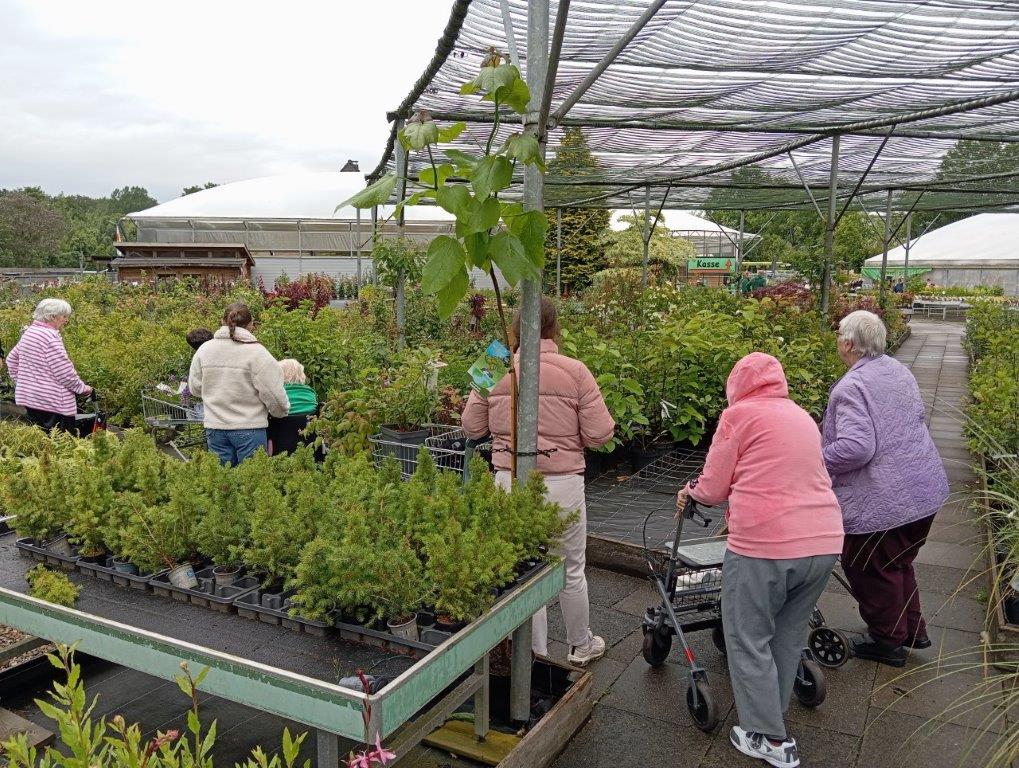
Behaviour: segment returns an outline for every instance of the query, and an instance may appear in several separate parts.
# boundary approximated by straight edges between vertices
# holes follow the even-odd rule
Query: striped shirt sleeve
[[[51,372],[54,380],[76,394],[82,394],[87,387],[78,375],[74,366],[67,354],[63,343],[59,336],[51,336],[46,353]]]

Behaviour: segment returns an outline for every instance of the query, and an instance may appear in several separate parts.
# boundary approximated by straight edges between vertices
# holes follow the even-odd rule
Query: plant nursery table
[[[488,612],[417,661],[381,649],[356,645],[331,636],[318,637],[162,598],[152,594],[71,575],[83,587],[74,610],[28,597],[24,574],[35,563],[17,553],[13,535],[0,536],[0,623],[57,643],[76,643],[82,652],[171,681],[179,673],[182,660],[194,669],[211,668],[201,689],[229,700],[305,724],[316,731],[319,767],[338,765],[341,736],[359,743],[365,739],[364,711],[370,707],[369,731],[373,738],[377,731],[400,758],[473,696],[475,704],[475,733],[482,738],[488,733],[488,653],[510,634],[514,639],[511,666],[511,716],[521,721],[529,718],[531,677],[531,616],[560,592],[564,584],[563,564],[546,565],[525,583],[505,593]],[[335,681],[359,669],[394,678],[377,693],[368,694],[338,685]]]

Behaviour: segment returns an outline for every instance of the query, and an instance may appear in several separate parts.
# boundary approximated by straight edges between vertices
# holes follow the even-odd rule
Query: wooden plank
[[[499,764],[499,768],[546,768],[552,764],[575,734],[590,716],[595,703],[593,677],[590,672],[583,672],[567,693],[556,704],[524,737],[513,751]]]
[[[40,747],[52,744],[54,740],[54,734],[47,730],[6,709],[0,709],[0,741],[6,741],[16,735],[21,734],[27,734],[29,747]]]
[[[521,741],[519,736],[490,730],[485,740],[479,741],[474,732],[474,724],[456,720],[451,720],[425,738],[424,744],[489,766],[499,766]]]

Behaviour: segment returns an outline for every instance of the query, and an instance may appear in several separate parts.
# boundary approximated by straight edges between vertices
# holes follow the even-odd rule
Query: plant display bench
[[[369,733],[379,733],[400,758],[473,696],[476,711],[475,732],[482,739],[488,732],[489,673],[487,654],[508,636],[513,635],[511,717],[527,721],[530,711],[531,668],[531,616],[560,592],[565,581],[563,564],[549,565],[519,587],[506,593],[488,612],[416,662],[332,638],[321,638],[233,616],[220,615],[191,605],[162,600],[103,581],[77,579],[83,586],[76,610],[58,606],[27,596],[24,573],[33,563],[16,553],[12,535],[0,537],[0,623],[56,643],[77,643],[82,652],[168,680],[179,674],[182,660],[194,669],[211,668],[201,688],[214,695],[305,724],[316,731],[319,766],[336,767],[340,754],[340,736],[361,743],[366,735],[362,714],[370,706]],[[335,684],[337,677],[379,665],[380,659],[389,665],[375,674],[394,675],[391,683],[370,695]]]

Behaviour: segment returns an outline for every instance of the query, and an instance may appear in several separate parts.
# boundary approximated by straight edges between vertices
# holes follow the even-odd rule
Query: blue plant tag
[[[510,356],[509,350],[507,348],[502,342],[497,339],[494,339],[485,351],[486,356],[508,361]]]

